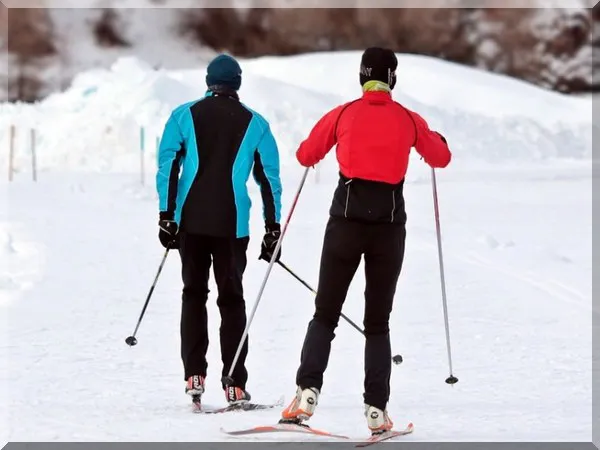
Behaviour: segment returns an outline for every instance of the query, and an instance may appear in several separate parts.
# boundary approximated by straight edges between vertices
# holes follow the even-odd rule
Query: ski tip
[[[372,436],[364,441],[360,442],[355,446],[360,448],[369,446],[398,437],[407,435],[412,433],[414,429],[414,424],[410,421],[403,430],[391,430],[380,435],[376,435]]]
[[[405,428],[404,430],[398,431],[402,434],[409,434],[413,433],[414,429],[414,424],[411,422],[409,422]]]

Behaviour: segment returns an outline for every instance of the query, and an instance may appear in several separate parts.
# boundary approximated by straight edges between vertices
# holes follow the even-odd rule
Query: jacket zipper
[[[344,215],[346,219],[347,217],[347,213],[349,202],[350,184],[353,180],[351,179],[344,184],[347,186],[347,193],[346,197],[345,210]]]

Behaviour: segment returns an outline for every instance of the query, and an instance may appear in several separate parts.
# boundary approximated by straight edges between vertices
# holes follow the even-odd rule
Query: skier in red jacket
[[[404,256],[406,215],[403,194],[403,186],[411,148],[415,149],[431,167],[444,168],[450,163],[451,155],[445,138],[437,132],[430,130],[424,118],[393,100],[390,94],[396,83],[397,58],[392,50],[380,48],[369,48],[362,55],[359,78],[363,91],[363,97],[335,108],[320,119],[297,151],[297,158],[301,165],[308,167],[315,165],[336,145],[340,176],[334,195],[324,239],[314,317],[309,323],[301,354],[301,362],[296,376],[297,392],[291,403],[282,413],[282,422],[299,423],[311,417],[317,405],[334,335],[349,286],[364,255],[366,277],[364,329],[366,338],[364,364],[364,399],[367,424],[373,435],[391,429],[393,424],[386,410],[390,392],[391,352],[389,333],[389,319]]]

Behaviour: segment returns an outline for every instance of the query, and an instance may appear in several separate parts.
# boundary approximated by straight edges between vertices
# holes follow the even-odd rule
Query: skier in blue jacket
[[[207,312],[209,273],[212,264],[218,292],[217,303],[221,316],[220,339],[223,376],[227,375],[246,325],[243,277],[247,262],[246,254],[249,241],[249,222],[251,203],[246,185],[251,173],[260,187],[265,225],[265,233],[261,247],[260,259],[270,260],[280,236],[281,193],[280,168],[278,148],[267,120],[240,102],[238,91],[241,85],[241,68],[235,59],[227,55],[219,55],[208,65],[206,77],[207,91],[204,97],[176,108],[167,121],[159,148],[156,184],[159,200],[159,238],[163,246],[178,249],[181,257],[183,282],[181,328],[181,350],[187,394],[191,395],[195,404],[199,405],[204,391],[207,368],[206,354],[208,345]],[[232,375],[233,385],[222,385],[229,403],[248,402],[251,395],[245,390],[248,376],[245,364],[249,345],[246,340]]]

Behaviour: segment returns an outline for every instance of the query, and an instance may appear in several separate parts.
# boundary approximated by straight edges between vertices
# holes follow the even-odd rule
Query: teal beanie
[[[209,88],[212,86],[225,86],[236,91],[241,87],[241,77],[242,71],[238,62],[232,57],[228,55],[222,54],[213,59],[208,66],[206,77],[206,83]]]

